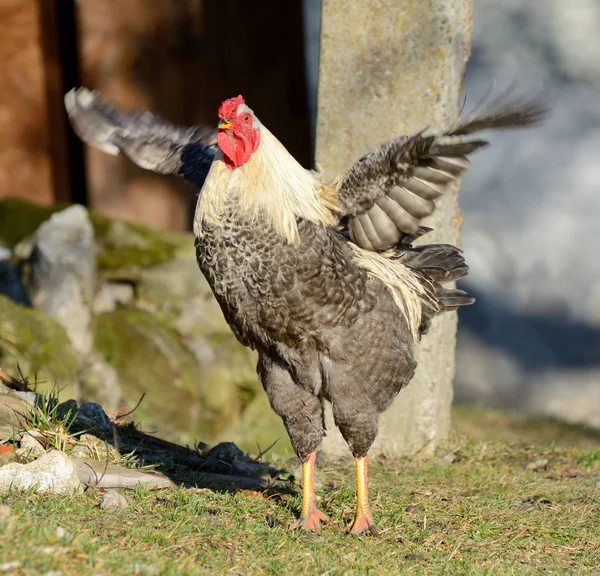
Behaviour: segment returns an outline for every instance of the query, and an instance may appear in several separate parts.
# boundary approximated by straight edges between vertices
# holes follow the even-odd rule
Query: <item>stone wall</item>
[[[255,372],[256,356],[236,341],[196,264],[192,235],[158,230],[89,213],[78,204],[64,209],[45,209],[15,200],[0,201],[0,296],[0,366],[15,375],[19,369],[43,390],[58,389],[62,400],[70,398],[100,402],[109,413],[125,406],[131,409],[144,397],[131,418],[161,436],[181,443],[214,442],[222,438],[240,440],[240,445],[255,450],[257,441],[263,447],[279,437],[278,451],[289,451],[287,437],[278,417],[271,410]]]

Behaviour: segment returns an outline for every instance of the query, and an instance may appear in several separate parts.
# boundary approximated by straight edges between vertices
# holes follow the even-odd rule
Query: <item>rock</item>
[[[457,454],[453,453],[449,453],[445,455],[441,457],[440,457],[438,461],[440,465],[445,466],[451,465],[459,460]]]
[[[77,424],[85,427],[90,431],[94,430],[105,431],[112,428],[112,423],[104,411],[100,404],[92,402],[85,402],[80,405],[77,413],[76,420]]]
[[[183,303],[200,293],[206,293],[208,286],[197,265],[192,237],[190,237],[189,252],[163,264],[141,271],[140,280],[137,286],[137,294],[140,299],[153,304],[159,308],[169,305],[180,308]]]
[[[120,455],[116,448],[99,438],[90,434],[84,434],[80,436],[78,441],[71,451],[70,455],[73,459],[77,458],[82,459],[93,459],[102,461],[119,459]]]
[[[98,257],[98,267],[105,279],[115,278],[123,280],[139,281],[141,271],[160,265],[175,258],[181,250],[185,251],[193,247],[193,234],[156,229],[141,225],[117,220],[110,220],[105,217],[95,214],[91,217],[95,228],[100,251]]]
[[[21,281],[19,272],[15,266],[8,261],[2,261],[0,258],[0,293],[6,296],[17,303],[26,306],[30,306],[31,304],[29,297]]]
[[[218,384],[204,378],[197,361],[175,330],[147,311],[123,309],[98,316],[94,347],[116,368],[122,383],[124,401],[130,406],[135,406],[144,392],[146,396],[134,415],[147,425],[157,427],[159,435],[180,439],[182,433],[187,432],[189,441],[196,436],[203,437],[212,420],[207,412],[202,410],[203,398]]]
[[[201,275],[202,281],[200,286],[203,287],[200,293],[190,298],[184,302],[180,311],[177,317],[174,325],[178,332],[188,338],[198,337],[203,338],[210,334],[227,334],[230,330],[223,316],[223,314],[218,304],[214,298],[205,280]]]
[[[18,440],[17,436],[20,436],[17,431],[13,425],[0,425],[0,442],[11,439],[16,439]]]
[[[207,459],[212,460],[210,468],[211,472],[252,477],[270,477],[268,465],[266,463],[254,462],[232,442],[222,442],[211,449],[206,455]]]
[[[20,399],[31,407],[35,407],[39,403],[40,395],[35,392],[31,391],[14,390],[10,388],[6,385],[0,379],[0,396],[6,395]]]
[[[19,398],[10,394],[0,394],[0,426],[16,428],[22,428],[31,409],[29,405]]]
[[[540,458],[527,464],[527,469],[535,471],[544,470],[547,468],[549,463],[547,459],[543,458]]]
[[[73,534],[69,531],[61,526],[57,526],[55,533],[58,538],[65,540],[72,540],[73,538]]]
[[[20,398],[22,400],[31,407],[35,407],[38,403],[38,398],[39,400],[40,395],[33,391],[29,392],[25,391],[13,391],[12,394],[16,397]]]
[[[162,264],[177,256],[180,250],[193,246],[193,236],[189,233],[155,229],[138,224],[111,219],[95,213],[89,214],[98,248],[98,268],[102,275],[109,277],[113,274],[119,278],[137,279],[140,270]],[[61,210],[60,206],[44,207],[21,199],[9,198],[0,201],[0,235],[10,248],[30,236],[47,220],[55,213]]]
[[[79,409],[77,401],[73,399],[69,399],[57,405],[55,413],[58,420],[65,421],[71,421],[75,419],[77,415]]]
[[[25,465],[16,463],[8,464],[0,468],[0,493],[16,489],[24,490],[33,488],[37,491],[48,491],[59,494],[72,494],[77,492],[81,489],[82,485],[79,479],[75,465],[65,453],[54,450],[43,455],[35,461]]]
[[[233,441],[242,449],[253,453],[258,450],[257,446],[264,450],[276,441],[275,445],[269,450],[268,455],[275,454],[286,457],[291,457],[295,456],[288,436],[281,418],[271,408],[266,394],[259,390],[256,395],[245,407],[238,421],[223,434],[225,436]]]
[[[0,361],[4,370],[10,374],[19,374],[18,367],[26,375],[31,375],[32,381],[37,381],[37,388],[39,392],[51,390],[60,382],[61,397],[78,397],[78,362],[65,329],[54,319],[39,311],[18,305],[5,296],[0,295]]]
[[[82,354],[87,344],[72,346],[73,328],[66,330],[53,318],[38,311],[18,306],[7,298],[0,300],[0,334],[14,344],[6,355],[3,339],[0,346],[0,363],[14,374],[18,362],[26,375],[37,375],[46,390],[55,386],[61,389],[60,399],[91,400],[99,402],[109,414],[122,405],[135,406],[145,391],[147,396],[133,415],[163,436],[179,442],[190,443],[199,438],[210,442],[233,430],[249,450],[255,449],[254,423],[259,427],[261,446],[267,446],[279,436],[278,450],[289,443],[277,416],[269,417],[267,427],[260,411],[271,412],[256,373],[256,354],[242,347],[233,336],[195,261],[192,234],[153,229],[89,213],[93,234],[87,225],[85,211],[79,206],[62,212],[14,200],[0,200],[0,237],[19,259],[28,258],[32,276],[44,289],[62,286],[63,280],[85,315],[89,308],[88,263],[80,271],[71,258],[77,252],[89,263],[89,241],[93,237],[98,250],[97,273],[101,290],[101,309],[114,310],[99,315],[92,351]],[[79,239],[64,235],[60,223],[68,219],[66,230],[82,229]],[[50,266],[54,270],[47,279],[33,273],[36,267]],[[44,307],[51,313],[55,305],[62,309],[63,300],[61,295]],[[59,264],[71,280],[55,277]],[[253,411],[252,423],[244,416],[246,408]],[[80,330],[86,328],[86,323],[75,319]],[[65,248],[65,263],[57,261]],[[272,421],[277,431],[270,433]]]
[[[103,510],[112,511],[124,509],[128,508],[128,504],[126,499],[119,493],[115,490],[106,490],[104,497],[99,507]]]
[[[20,567],[22,563],[19,561],[11,561],[9,562],[1,563],[0,566],[0,572],[4,572],[11,573]]]
[[[133,283],[129,282],[107,281],[102,284],[95,298],[93,309],[94,314],[100,314],[106,312],[111,312],[118,308],[132,304],[135,296]]]
[[[169,488],[175,486],[174,482],[167,477],[159,473],[153,472],[152,473],[134,469],[126,468],[99,460],[88,459],[74,459],[77,465],[79,479],[86,485],[109,489],[119,488],[126,489],[134,489],[139,486],[155,489]]]
[[[57,319],[64,327],[76,352],[83,356],[91,350],[92,340],[90,331],[91,309],[94,297],[94,290],[96,279],[96,249],[94,243],[94,232],[85,207],[78,205],[73,205],[63,211],[53,214],[50,219],[42,224],[35,234],[35,243],[31,257],[32,277],[31,295],[34,307]]]
[[[121,391],[118,374],[115,368],[111,365],[96,351],[92,351],[86,358],[79,374],[82,401],[91,400],[97,402],[103,407],[105,411],[110,413],[116,411],[121,405]]]
[[[28,460],[34,460],[42,455],[46,452],[41,443],[32,435],[26,432],[22,434],[20,442],[20,448],[16,452],[17,455],[23,459]]]

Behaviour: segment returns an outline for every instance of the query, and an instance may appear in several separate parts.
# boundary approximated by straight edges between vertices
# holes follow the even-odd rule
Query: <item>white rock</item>
[[[30,460],[36,459],[45,454],[45,449],[37,439],[32,435],[26,432],[22,436],[20,442],[20,448],[16,450],[17,455],[23,458]]]
[[[126,509],[128,506],[127,500],[118,492],[115,490],[106,490],[104,498],[99,507],[103,510],[111,511],[123,509]]]
[[[31,406],[36,406],[38,397],[39,396],[36,392],[30,391],[32,392],[20,391],[13,391],[13,395],[19,398]]]
[[[55,533],[58,538],[67,540],[71,540],[73,539],[73,535],[72,533],[61,526],[58,526]]]
[[[93,311],[95,315],[107,312],[112,312],[119,306],[127,306],[133,301],[135,296],[132,284],[124,282],[104,282],[96,295],[93,306]]]
[[[14,463],[8,464],[0,468],[0,493],[7,492],[12,489],[24,490],[31,489],[38,491],[48,491],[60,494],[73,494],[82,488],[75,465],[65,453],[55,450],[45,454],[35,461],[25,465]]]
[[[41,225],[35,235],[35,246],[31,254],[32,274],[32,299],[34,307],[52,316],[64,326],[75,350],[82,355],[88,354],[92,347],[92,338],[90,328],[91,314],[96,278],[96,248],[94,244],[94,232],[85,207],[75,205],[53,215]]]

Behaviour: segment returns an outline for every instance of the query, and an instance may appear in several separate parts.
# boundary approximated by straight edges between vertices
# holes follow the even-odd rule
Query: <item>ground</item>
[[[354,507],[354,483],[352,462],[326,462],[321,468],[321,508],[333,518],[320,535],[290,533],[286,527],[300,510],[300,494],[213,491],[195,488],[123,492],[130,506],[113,514],[99,509],[102,491],[92,489],[79,496],[59,498],[30,493],[0,496],[0,572],[30,575],[56,570],[64,574],[154,574],[167,575],[200,574],[429,574],[600,574],[600,452],[596,434],[562,427],[555,423],[530,425],[538,445],[527,443],[531,435],[521,418],[503,415],[504,433],[516,428],[525,442],[476,440],[456,432],[433,459],[380,460],[371,464],[372,505],[382,536],[349,537],[345,533]],[[460,410],[454,414],[458,429],[469,423],[471,434],[480,437],[490,431],[488,424],[502,418],[497,412]],[[548,444],[548,434],[564,440],[564,445]]]

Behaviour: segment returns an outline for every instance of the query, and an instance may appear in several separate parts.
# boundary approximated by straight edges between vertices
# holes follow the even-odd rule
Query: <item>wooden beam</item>
[[[71,0],[38,0],[38,5],[43,53],[47,109],[47,117],[49,128],[51,163],[54,200],[58,203],[74,203],[87,204],[83,145],[71,130],[64,108],[63,101],[64,94],[72,87],[79,84],[79,75],[76,22],[75,17],[75,2]]]

